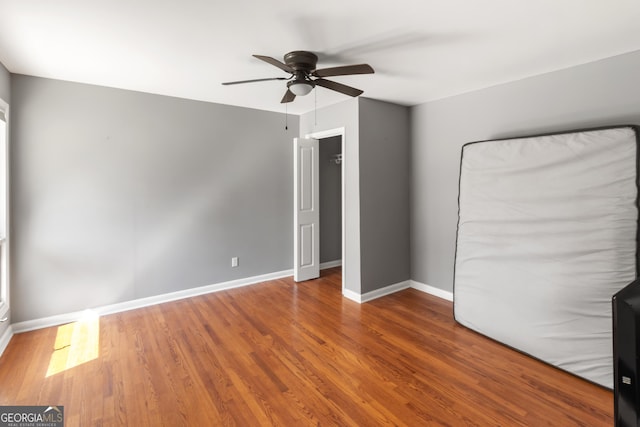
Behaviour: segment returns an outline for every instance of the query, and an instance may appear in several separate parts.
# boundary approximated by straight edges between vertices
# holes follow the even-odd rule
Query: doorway
[[[342,159],[342,139],[339,135],[319,140],[319,201],[320,233],[320,269],[342,265],[342,171],[341,167]]]
[[[320,244],[323,245],[322,241],[327,239],[331,242],[325,242],[324,245],[327,245],[334,249],[329,249],[325,248],[325,251],[320,251],[325,259],[324,263],[322,267],[327,268],[333,266],[337,266],[340,261],[342,268],[342,292],[344,295],[345,289],[345,272],[348,267],[348,260],[346,254],[346,230],[345,226],[346,222],[345,183],[345,172],[347,163],[344,156],[345,150],[345,127],[307,134],[304,138],[310,138],[320,140],[319,145],[329,142],[330,146],[332,141],[336,146],[332,150],[328,147],[327,152],[335,151],[332,155],[340,154],[340,159],[337,163],[334,156],[333,162],[329,163],[328,157],[324,166],[319,166],[319,169],[329,166],[333,167],[332,171],[336,172],[339,168],[339,195],[340,199],[339,206],[339,229],[335,223],[328,226],[331,227],[331,237],[320,238]],[[335,202],[334,207],[329,209],[334,213],[325,213],[325,220],[330,222],[335,220]],[[339,230],[340,251],[335,251],[336,230]],[[332,192],[330,197],[336,196],[336,187],[332,186]],[[338,177],[334,176],[331,179],[335,185]],[[336,256],[340,257],[336,259],[329,259]],[[320,209],[322,209],[322,204],[320,203]],[[320,254],[318,254],[318,261],[320,258]]]

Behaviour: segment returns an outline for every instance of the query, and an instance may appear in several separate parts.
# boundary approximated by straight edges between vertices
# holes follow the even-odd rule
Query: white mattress
[[[613,385],[611,296],[635,279],[638,217],[637,198],[637,135],[634,127],[619,127],[542,136],[480,142],[464,145],[462,152],[459,197],[459,213],[454,282],[454,315],[458,322],[491,338],[572,373],[609,388]]]

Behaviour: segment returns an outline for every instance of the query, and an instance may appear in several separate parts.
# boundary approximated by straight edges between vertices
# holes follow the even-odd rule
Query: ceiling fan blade
[[[288,88],[287,90],[281,101],[281,103],[288,103],[294,101],[294,100],[296,97],[296,95],[292,93]]]
[[[222,85],[231,85],[249,83],[266,81],[277,80],[288,80],[288,78],[284,77],[277,77],[273,78],[267,78],[255,79],[239,81],[225,82],[222,83]]]
[[[252,55],[256,58],[266,62],[279,68],[286,72],[293,74],[295,72],[292,68],[278,60],[274,58],[268,56],[258,55]]]
[[[328,80],[322,79],[317,79],[313,81],[316,85],[320,86],[354,97],[361,95],[364,91],[343,84]]]
[[[373,74],[374,72],[373,68],[367,64],[359,64],[355,65],[352,65],[335,67],[316,70],[312,73],[313,76],[322,77],[326,77],[346,75],[363,74]]]

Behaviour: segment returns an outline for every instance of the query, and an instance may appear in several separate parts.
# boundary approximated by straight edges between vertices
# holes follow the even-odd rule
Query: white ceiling
[[[318,68],[369,62],[377,74],[330,78],[364,90],[364,96],[409,106],[640,49],[640,0],[331,0],[313,1],[267,0],[32,0],[26,1],[0,0],[0,60],[10,72],[282,112],[286,109],[279,102],[286,88],[283,80],[222,87],[221,82],[289,75],[251,56],[257,53],[282,59],[284,53],[294,50],[311,50],[320,56]],[[348,99],[345,95],[320,88],[288,105],[288,112],[297,114]]]

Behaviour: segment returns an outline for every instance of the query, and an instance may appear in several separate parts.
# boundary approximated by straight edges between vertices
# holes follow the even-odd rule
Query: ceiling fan
[[[284,55],[284,63],[272,57],[260,55],[253,55],[254,57],[273,65],[290,74],[290,77],[277,77],[228,82],[222,83],[224,85],[229,85],[276,80],[287,80],[287,90],[280,103],[290,103],[298,96],[308,95],[316,85],[354,97],[359,96],[363,91],[337,82],[325,79],[325,77],[361,74],[373,74],[374,70],[370,65],[366,64],[351,65],[320,69],[316,69],[318,58],[314,53],[306,51],[293,51]]]

